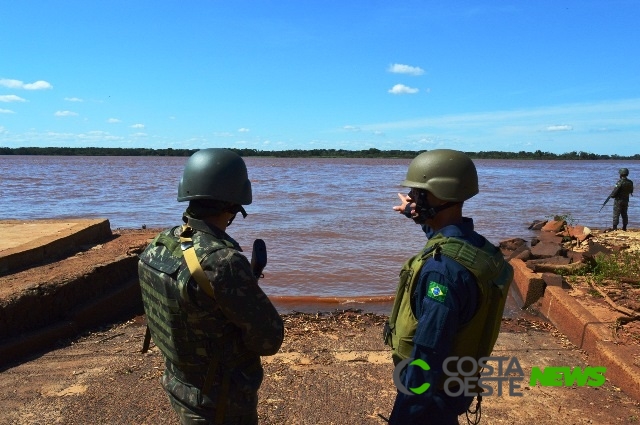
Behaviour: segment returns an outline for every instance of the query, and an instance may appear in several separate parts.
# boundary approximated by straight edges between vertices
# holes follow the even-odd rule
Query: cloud
[[[232,137],[233,135],[232,133],[228,132],[215,132],[213,133],[214,137]]]
[[[64,100],[72,102],[83,102],[83,99],[82,99],[75,97],[65,97]]]
[[[245,133],[245,132],[249,132],[250,130],[247,128],[242,128],[238,129],[238,132]]]
[[[77,116],[78,114],[78,113],[66,110],[64,111],[58,111],[54,113],[55,116],[62,117],[73,116]]]
[[[360,131],[360,128],[356,126],[349,125],[345,125],[344,127],[343,125],[343,129],[350,131],[356,131],[354,132]]]
[[[389,93],[397,95],[402,94],[413,94],[418,93],[419,89],[406,86],[402,84],[396,84],[389,90],[388,91]]]
[[[0,98],[0,102],[6,102],[4,103],[15,102],[26,102],[26,100],[18,96],[14,95],[1,95]]]
[[[546,129],[546,131],[568,131],[573,130],[573,127],[569,125],[551,125],[553,126],[548,126]]]
[[[108,120],[107,118],[107,123],[117,123],[121,122],[121,120],[116,118],[109,118]]]
[[[144,124],[136,123],[138,124],[134,124],[129,127],[131,128],[145,128],[145,125]]]
[[[0,114],[10,114],[14,113],[14,111],[6,109],[0,109]]]
[[[27,90],[33,90],[50,89],[54,87],[49,83],[45,81],[40,80],[33,83],[27,84],[26,84],[22,87]]]
[[[51,84],[43,80],[39,80],[33,83],[25,83],[19,80],[11,79],[0,79],[0,86],[16,89],[34,90],[49,89],[54,88]]]
[[[397,64],[393,64],[389,66],[388,71],[392,73],[404,74],[416,76],[423,75],[425,71],[419,67],[409,66],[411,65]]]

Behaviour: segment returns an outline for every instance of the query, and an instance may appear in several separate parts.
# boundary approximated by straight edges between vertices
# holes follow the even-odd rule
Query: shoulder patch
[[[427,292],[427,296],[439,302],[444,302],[448,289],[446,286],[439,284],[435,282],[431,281]]]

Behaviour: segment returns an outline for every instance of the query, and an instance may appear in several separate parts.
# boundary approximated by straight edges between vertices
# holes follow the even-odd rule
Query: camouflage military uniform
[[[283,340],[284,329],[281,317],[259,286],[246,257],[239,253],[241,247],[224,232],[199,220],[189,218],[188,224],[193,230],[192,239],[196,254],[213,289],[214,298],[209,297],[194,280],[180,254],[179,234],[182,228],[178,227],[163,232],[146,248],[139,263],[139,273],[147,317],[153,340],[164,354],[166,367],[161,382],[183,424],[221,423],[226,424],[257,424],[257,393],[263,378],[260,356],[276,354]],[[215,415],[223,411],[224,421]],[[159,285],[158,275],[166,279]],[[173,324],[161,323],[174,320]]]
[[[628,213],[629,195],[633,193],[633,182],[624,176],[621,176],[611,194],[611,198],[614,198],[613,215],[613,229],[616,230],[619,223],[619,217],[622,217],[623,230],[627,230],[628,218]]]

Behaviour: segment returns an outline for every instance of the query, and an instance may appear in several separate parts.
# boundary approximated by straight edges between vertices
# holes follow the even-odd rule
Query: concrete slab
[[[112,237],[112,233],[108,219],[101,218],[95,219],[77,219],[17,220],[0,220],[0,275],[22,269],[50,260],[62,257],[77,249],[78,246],[102,243]]]

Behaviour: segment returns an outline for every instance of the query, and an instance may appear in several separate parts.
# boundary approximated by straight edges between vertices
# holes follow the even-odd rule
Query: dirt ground
[[[71,339],[59,341],[58,347],[2,370],[0,374],[0,424],[179,424],[158,381],[163,369],[162,357],[155,347],[145,354],[140,353],[144,332],[144,316],[137,316],[125,321],[104,326]],[[390,352],[381,342],[382,326],[387,317],[349,310],[311,314],[294,313],[283,315],[286,326],[285,342],[277,355],[264,358],[265,378],[260,391],[259,414],[261,424],[385,424],[380,415],[388,417],[395,395]],[[640,404],[607,381],[602,387],[543,387],[522,382],[522,396],[485,397],[482,404],[482,424],[640,424]],[[588,354],[578,349],[551,325],[527,310],[520,317],[504,320],[494,355],[517,357],[527,377],[533,366],[585,366],[590,364]],[[78,254],[85,266],[65,269],[65,261],[51,264],[48,270],[31,271],[13,279],[14,291],[22,285],[46,282],[79,273],[115,252],[138,252],[157,231],[148,229],[144,231],[120,231],[114,241]],[[581,295],[588,302],[595,300],[604,311],[612,307],[586,292]]]

